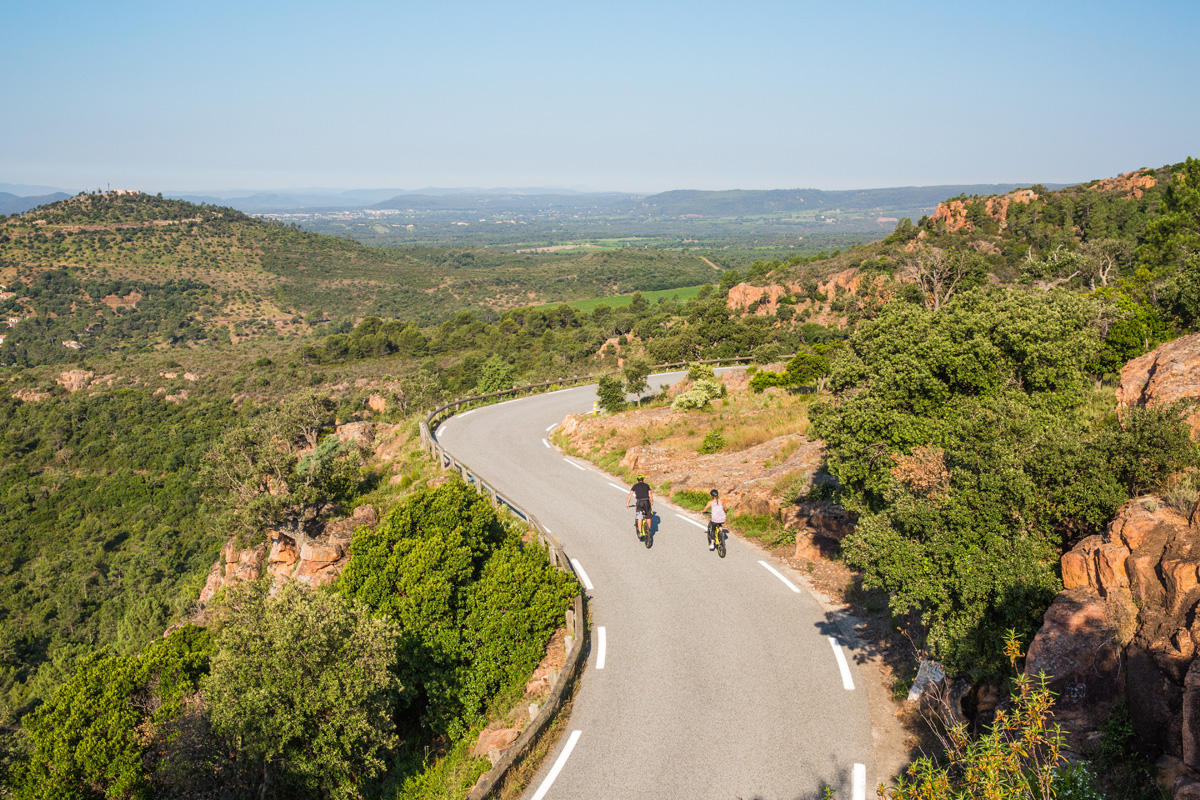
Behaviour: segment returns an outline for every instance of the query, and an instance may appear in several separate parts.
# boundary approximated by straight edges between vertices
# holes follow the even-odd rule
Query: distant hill
[[[352,240],[304,231],[276,221],[252,217],[232,208],[191,203],[127,191],[79,195],[0,221],[0,282],[11,296],[0,301],[0,318],[20,318],[0,346],[0,363],[28,365],[76,360],[91,352],[158,346],[197,346],[207,341],[306,334],[317,321],[353,320],[373,314],[433,326],[468,308],[496,311],[525,304],[694,285],[715,279],[716,269],[700,256],[677,252],[650,251],[511,254],[459,248],[374,249]]]
[[[70,195],[60,192],[42,195],[28,196],[20,196],[8,192],[0,191],[0,215],[5,215],[24,212],[37,207],[62,200],[68,199]]]
[[[763,216],[822,211],[858,212],[871,211],[915,218],[932,212],[941,201],[960,194],[975,195],[999,194],[1018,188],[1020,184],[989,184],[985,185],[952,185],[833,191],[810,189],[782,190],[739,190],[717,191],[676,190],[645,197],[640,209],[656,215],[669,216],[696,215],[708,217]]]
[[[583,211],[625,216],[634,211],[641,196],[621,193],[555,194],[444,193],[440,194],[404,194],[374,205],[374,209],[384,209],[434,211],[478,211],[482,213],[516,213],[527,214],[542,211],[564,210]]]

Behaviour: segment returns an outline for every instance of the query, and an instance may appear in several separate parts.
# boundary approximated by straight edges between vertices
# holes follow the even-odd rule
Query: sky
[[[1196,0],[1129,2],[871,2],[864,0],[702,2],[464,2],[147,2],[50,0],[6,5],[0,43],[0,182],[51,185],[73,191],[111,186],[149,191],[328,188],[549,187],[646,193],[676,189],[866,188],[981,183],[1073,183],[1200,156],[1200,8]]]

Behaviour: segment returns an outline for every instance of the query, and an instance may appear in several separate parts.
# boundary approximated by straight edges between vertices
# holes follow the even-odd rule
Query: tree
[[[492,355],[484,364],[478,381],[473,392],[480,395],[492,393],[512,388],[515,381],[515,371],[513,367],[505,362],[497,355]]]
[[[597,384],[597,397],[600,408],[608,413],[616,413],[623,410],[626,406],[625,391],[624,385],[621,379],[614,375],[604,375],[599,378]]]
[[[1064,291],[1008,291],[985,294],[975,290],[957,295],[936,311],[893,301],[874,319],[861,324],[831,369],[832,399],[813,404],[813,430],[825,441],[828,467],[841,484],[842,502],[861,515],[856,531],[843,542],[847,562],[863,570],[865,587],[888,590],[893,613],[909,615],[931,651],[951,669],[995,674],[1004,662],[994,647],[1003,629],[1031,635],[1058,586],[1057,559],[1063,542],[1099,529],[1126,496],[1084,409],[1093,387],[1089,370],[1099,351],[1094,302]]]
[[[968,273],[965,253],[952,254],[939,248],[926,247],[919,251],[909,262],[916,284],[920,290],[928,308],[935,311],[939,309],[953,296]]]
[[[632,358],[627,361],[623,371],[625,380],[624,391],[628,394],[637,395],[639,406],[641,401],[641,395],[649,388],[648,377],[652,368],[647,360],[640,358]]]
[[[203,629],[186,626],[165,639],[158,639],[135,657],[113,656],[101,650],[81,658],[73,675],[55,693],[51,699],[22,721],[30,739],[29,759],[16,771],[15,797],[25,800],[77,797],[151,798],[154,792],[159,753],[151,751],[155,730],[168,726],[180,712],[186,698],[196,693],[201,676],[207,671],[211,649],[211,635]]]
[[[392,669],[395,662],[398,632],[395,623],[371,615],[366,607],[338,595],[320,592],[291,580],[273,598],[264,583],[244,583],[230,589],[218,609],[219,627],[210,675],[202,682],[214,727],[223,736],[240,744],[238,756],[261,771],[260,793],[326,793],[333,797],[357,798],[364,783],[385,767],[380,754],[397,744],[393,714],[400,685]]]

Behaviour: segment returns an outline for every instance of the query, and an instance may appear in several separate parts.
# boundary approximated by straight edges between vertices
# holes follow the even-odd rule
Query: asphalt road
[[[838,643],[835,625],[809,594],[786,581],[790,570],[748,544],[731,538],[725,560],[708,550],[701,518],[657,498],[654,543],[649,551],[635,538],[632,510],[624,508],[628,486],[618,485],[582,460],[565,458],[544,440],[567,413],[590,412],[595,395],[591,386],[521,399],[460,414],[445,422],[436,435],[446,448],[504,494],[537,515],[588,578],[591,625],[587,665],[566,732],[524,796],[533,800],[655,798],[816,799],[823,783],[833,787],[839,800],[862,800],[867,794],[866,775],[874,776],[869,708],[854,662]],[[655,384],[679,377],[657,376]]]

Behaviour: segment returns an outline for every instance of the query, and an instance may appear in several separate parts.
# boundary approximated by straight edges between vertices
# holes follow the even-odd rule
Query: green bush
[[[625,387],[622,379],[614,375],[604,375],[599,378],[597,384],[597,397],[600,408],[608,413],[616,413],[624,410],[627,404],[625,398]]]
[[[154,796],[155,778],[162,764],[162,753],[153,751],[146,732],[167,726],[180,712],[186,699],[196,692],[202,675],[207,672],[212,648],[210,632],[189,626],[151,644],[138,656],[112,656],[102,651],[83,656],[72,675],[43,706],[22,720],[29,739],[29,758],[15,771],[14,796],[23,800],[46,800],[63,797],[111,797],[148,798]]]
[[[263,790],[272,784],[292,794],[327,795],[336,798],[359,797],[363,782],[384,769],[383,753],[396,745],[394,713],[399,685],[394,672],[399,631],[392,621],[372,615],[364,605],[290,580],[272,597],[265,582],[239,584],[227,592],[218,612],[220,626],[211,672],[203,684],[214,730],[238,745],[238,757],[263,776]]]
[[[707,492],[695,490],[683,490],[673,494],[671,497],[672,502],[684,508],[694,511],[701,511],[707,503],[711,496]]]
[[[725,437],[718,430],[713,430],[706,434],[698,450],[702,454],[709,454],[717,452],[723,449],[727,444]]]
[[[713,399],[726,396],[728,390],[726,386],[718,381],[702,378],[696,380],[692,388],[677,396],[671,405],[673,410],[689,410],[707,408]]]

